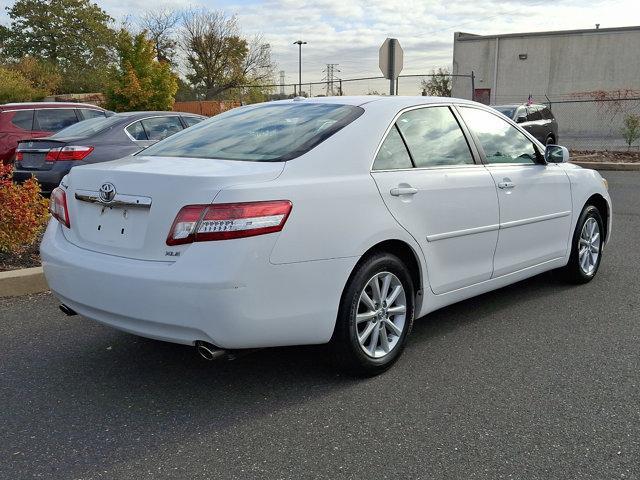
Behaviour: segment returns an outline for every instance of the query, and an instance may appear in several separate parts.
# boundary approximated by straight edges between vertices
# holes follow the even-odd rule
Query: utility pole
[[[285,71],[280,69],[279,74],[280,94],[282,96],[284,96],[285,92],[285,86],[284,88],[285,78]]]
[[[299,40],[295,42],[292,44],[297,44],[299,47],[299,95],[301,95],[302,91],[302,79],[301,74],[302,70],[301,55],[301,49],[303,44],[308,44],[306,43],[308,42]]]
[[[339,64],[326,64],[326,69],[322,71],[325,73],[325,77],[323,77],[322,81],[326,81],[326,96],[334,96],[335,94],[334,87],[334,83],[336,79],[335,74],[340,72],[340,70],[336,68]]]

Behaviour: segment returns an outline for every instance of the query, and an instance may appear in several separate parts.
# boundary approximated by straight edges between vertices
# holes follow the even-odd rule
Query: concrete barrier
[[[43,292],[49,289],[44,277],[42,267],[36,267],[32,268],[22,269],[4,272],[0,272],[0,297],[10,297]]]

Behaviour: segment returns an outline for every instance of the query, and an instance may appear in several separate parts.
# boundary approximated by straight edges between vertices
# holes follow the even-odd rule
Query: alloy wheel
[[[600,229],[598,223],[595,218],[589,217],[583,225],[579,240],[578,255],[580,268],[584,274],[589,276],[594,274],[600,253],[601,247],[601,242]]]
[[[407,305],[405,290],[398,277],[389,272],[380,272],[372,277],[365,286],[360,295],[356,317],[356,333],[358,342],[363,351],[369,356],[375,358],[382,358],[389,354],[398,344],[405,326]]]

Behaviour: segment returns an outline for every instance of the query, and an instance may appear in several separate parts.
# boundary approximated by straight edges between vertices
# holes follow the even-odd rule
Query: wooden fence
[[[198,114],[206,116],[212,116],[242,105],[238,102],[222,101],[215,101],[197,101],[175,102],[173,107],[173,111]]]

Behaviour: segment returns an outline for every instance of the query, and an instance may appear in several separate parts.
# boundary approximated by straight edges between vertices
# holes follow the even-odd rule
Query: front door
[[[484,166],[475,163],[468,143],[451,109],[447,106],[431,106],[411,110],[402,114],[388,133],[375,159],[372,174],[384,201],[393,216],[419,243],[426,258],[428,280],[434,293],[441,294],[490,279],[493,268],[493,256],[497,242],[499,217],[496,190],[491,175]]]
[[[498,242],[495,255],[493,276],[497,277],[551,260],[564,257],[567,251],[571,225],[572,206],[569,180],[562,168],[554,164],[545,164],[533,142],[524,134],[497,115],[474,107],[460,107],[460,112],[470,130],[475,134],[483,152],[484,161],[495,182],[500,208],[500,226]]]

